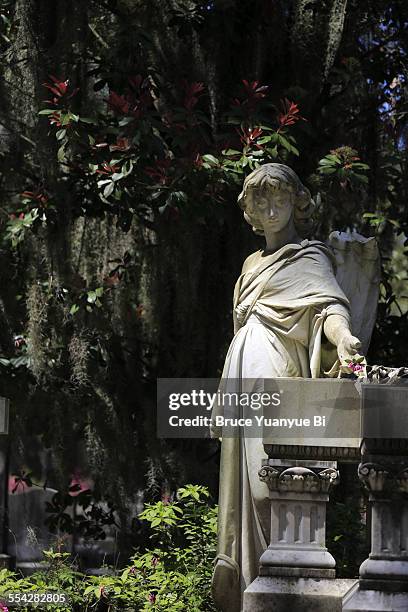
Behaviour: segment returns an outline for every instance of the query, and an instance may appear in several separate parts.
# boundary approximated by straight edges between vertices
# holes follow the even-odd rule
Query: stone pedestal
[[[325,461],[278,459],[270,458],[265,460],[258,476],[268,485],[271,504],[271,529],[270,544],[260,559],[259,577],[244,591],[243,608],[244,612],[259,612],[269,610],[277,612],[328,612],[341,611],[342,596],[354,585],[354,580],[335,581],[335,561],[325,545],[326,504],[329,498],[330,487],[338,482],[339,478],[336,461]]]
[[[357,588],[345,598],[343,609],[348,612],[376,611],[387,612],[402,612],[408,610],[408,440],[403,441],[406,447],[407,455],[397,454],[401,452],[401,440],[366,441],[363,448],[362,462],[358,470],[359,477],[369,490],[372,509],[371,532],[371,551],[368,559],[363,562],[360,568],[360,580]]]
[[[339,480],[336,461],[305,461],[268,459],[259,473],[260,479],[266,482],[270,491],[271,507],[271,537],[269,546],[260,558],[260,575],[301,576],[303,567],[308,569],[308,576],[327,578],[334,577],[335,560],[325,547],[325,532],[326,504],[329,498],[329,488]]]
[[[271,578],[259,577],[245,590],[243,612],[342,612],[342,597],[356,584],[357,580],[345,579],[319,579],[313,578],[277,577]]]

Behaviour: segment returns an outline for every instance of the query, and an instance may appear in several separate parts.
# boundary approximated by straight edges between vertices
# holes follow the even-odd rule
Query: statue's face
[[[293,211],[293,195],[290,193],[281,189],[279,190],[266,190],[262,189],[258,194],[254,194],[254,198],[253,203],[256,210],[256,215],[262,225],[263,229],[269,233],[273,233],[278,232],[285,228],[291,220]]]

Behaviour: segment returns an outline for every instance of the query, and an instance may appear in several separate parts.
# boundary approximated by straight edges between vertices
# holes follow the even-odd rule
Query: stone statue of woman
[[[311,230],[311,219],[314,205],[309,192],[302,184],[294,171],[285,165],[274,163],[264,165],[253,171],[246,179],[238,201],[246,219],[256,233],[265,235],[266,249],[251,254],[245,261],[234,291],[234,336],[227,354],[222,379],[238,386],[250,380],[259,385],[263,379],[282,377],[306,377],[337,376],[339,360],[352,359],[361,346],[360,340],[352,334],[350,303],[336,280],[334,251],[322,242],[305,238]],[[269,541],[270,508],[267,485],[259,480],[258,473],[264,453],[262,440],[240,436],[222,439],[220,480],[218,552],[213,577],[213,594],[218,607],[225,612],[240,611],[242,593],[258,574],[258,562]],[[221,436],[222,432],[213,431],[213,435]]]

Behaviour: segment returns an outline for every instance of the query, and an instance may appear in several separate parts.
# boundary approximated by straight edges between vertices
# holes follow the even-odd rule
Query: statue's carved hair
[[[275,163],[271,163],[262,165],[247,176],[244,182],[243,189],[238,198],[238,204],[244,212],[244,218],[253,228],[254,232],[260,235],[264,234],[261,222],[257,216],[256,203],[256,194],[265,189],[272,190],[284,190],[294,195],[294,222],[297,232],[303,237],[309,236],[313,226],[313,214],[315,206],[309,191],[302,183],[294,171],[286,165]]]

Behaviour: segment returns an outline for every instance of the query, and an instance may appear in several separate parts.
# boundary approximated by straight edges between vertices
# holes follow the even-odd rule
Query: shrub
[[[37,608],[54,612],[77,611],[100,611],[113,612],[117,610],[129,611],[167,611],[210,612],[215,610],[210,593],[210,583],[216,548],[217,520],[217,506],[210,506],[208,489],[197,485],[187,485],[178,490],[175,499],[146,504],[139,518],[150,524],[152,547],[144,552],[139,552],[132,557],[128,566],[119,571],[112,571],[111,575],[91,576],[78,572],[70,561],[69,553],[57,551],[44,551],[47,568],[28,577],[20,577],[15,573],[5,569],[0,572],[0,602],[7,604],[6,593],[65,592],[69,599],[69,605],[41,604]],[[22,612],[33,608],[21,606]]]

